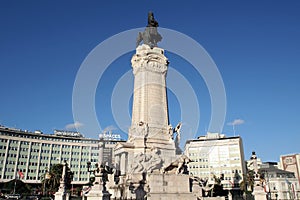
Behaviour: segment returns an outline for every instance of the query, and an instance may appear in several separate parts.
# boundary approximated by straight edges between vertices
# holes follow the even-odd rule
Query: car
[[[22,198],[20,194],[8,194],[7,196],[6,194],[6,199],[21,199]]]
[[[40,200],[41,197],[38,195],[29,195],[28,197],[27,195],[25,199],[28,200]]]
[[[47,196],[44,196],[39,199],[41,200],[53,200],[53,198],[49,196],[45,197]]]

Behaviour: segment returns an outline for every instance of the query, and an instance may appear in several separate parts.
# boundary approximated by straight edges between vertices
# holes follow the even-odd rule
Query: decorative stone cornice
[[[160,73],[166,73],[167,71],[168,64],[168,60],[164,55],[164,50],[160,48],[157,47],[151,48],[147,45],[143,44],[143,45],[138,46],[136,50],[136,54],[132,57],[131,61],[133,69],[133,73],[135,74],[140,71],[145,71],[143,70],[150,71]]]

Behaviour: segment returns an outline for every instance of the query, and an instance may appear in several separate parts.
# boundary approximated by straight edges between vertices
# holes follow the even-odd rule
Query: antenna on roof
[[[232,125],[234,136],[235,138],[235,124],[233,122]]]

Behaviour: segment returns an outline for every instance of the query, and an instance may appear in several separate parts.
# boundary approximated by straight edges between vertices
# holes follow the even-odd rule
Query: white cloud
[[[70,130],[72,130],[83,126],[83,124],[77,121],[75,123],[67,124],[65,127],[65,129]]]
[[[113,131],[118,129],[114,126],[113,125],[109,125],[111,126],[106,126],[108,127],[104,128],[103,132],[108,132]]]
[[[241,119],[236,119],[231,122],[227,123],[227,125],[236,126],[236,125],[240,125],[245,123],[245,121]]]

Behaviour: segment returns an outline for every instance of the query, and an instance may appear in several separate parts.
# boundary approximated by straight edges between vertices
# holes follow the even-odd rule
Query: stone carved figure
[[[141,45],[137,47],[138,52],[132,57],[131,62],[133,70],[133,74],[137,74],[140,70],[144,70],[145,69],[149,71],[156,72],[164,74],[167,72],[168,65],[169,63],[168,59],[164,56],[164,51],[156,49],[156,50],[150,49],[152,48],[148,45],[144,44]]]
[[[255,174],[254,173],[255,178],[258,178],[259,177],[258,170],[257,157],[255,152],[252,152],[252,154],[250,160],[247,165],[248,169],[253,170]]]
[[[258,171],[257,157],[255,153],[256,152],[252,152],[251,160],[253,160],[253,163],[254,171],[257,175]]]
[[[199,199],[203,199],[203,197],[207,197],[208,196],[208,192],[212,190],[214,187],[213,183],[210,187],[208,184],[208,180],[206,178],[205,180],[201,178],[197,177],[193,177],[191,178],[193,182],[193,191]]]
[[[141,121],[141,122],[138,123],[136,130],[137,134],[136,136],[142,137],[143,138],[148,136],[148,131],[149,129],[148,124],[145,123]]]
[[[132,164],[130,173],[139,173],[144,171],[145,170],[144,163],[146,159],[145,154],[141,153],[140,153],[134,156],[134,162]]]
[[[176,127],[175,127],[173,132],[176,133],[176,138],[174,138],[175,145],[176,149],[176,154],[178,155],[182,153],[182,149],[181,151],[179,144],[180,145],[181,134],[181,130],[182,124],[183,123],[179,122]]]
[[[187,172],[187,165],[190,161],[190,159],[185,155],[181,155],[178,159],[173,162],[166,167],[163,168],[163,173],[169,173],[182,174],[186,174]]]
[[[162,166],[163,161],[161,157],[160,158],[160,153],[159,149],[155,148],[153,148],[151,154],[146,154],[140,153],[135,156],[134,157],[134,161],[131,166],[131,170],[130,173],[135,173],[150,172],[150,173],[154,171],[155,170],[159,170]]]
[[[174,137],[173,136],[174,130],[172,126],[173,125],[168,125],[168,133],[170,137],[170,139],[174,140],[173,139]]]
[[[158,23],[154,18],[154,16],[153,12],[150,11],[148,14],[148,23],[147,27],[146,27],[144,32],[139,32],[138,35],[136,45],[137,47],[143,40],[144,44],[149,45],[151,48],[156,47],[158,42],[161,41],[162,37],[157,31]]]
[[[256,156],[255,152],[252,152],[252,155],[250,159],[251,160],[248,164],[248,166],[250,169],[251,167],[254,172],[254,185],[252,194],[254,197],[254,199],[266,200],[267,194],[264,187],[264,181],[261,179],[260,174],[258,170],[257,156]]]
[[[202,190],[205,192],[204,196],[208,196],[208,192],[212,190],[214,188],[214,184],[210,185],[208,185],[208,180],[206,179],[204,180],[198,177],[193,177],[193,181],[195,181],[198,185],[199,183],[199,185],[201,189],[201,195],[204,195],[202,194]]]
[[[147,165],[147,172],[152,172],[153,170],[160,169],[162,166],[162,161],[163,163],[162,159],[159,154],[160,154],[160,153],[159,149],[155,148],[153,150],[152,148],[152,153],[149,158]]]
[[[260,172],[259,174],[258,168],[257,157],[255,152],[252,152],[252,154],[250,160],[250,161],[247,166],[248,168],[249,169],[254,171],[254,186],[257,187],[263,187],[263,183],[264,184],[260,177]],[[254,189],[255,191],[255,188]]]
[[[176,136],[175,143],[176,147],[179,146],[181,136],[181,132],[180,132],[182,124],[180,121],[176,127],[175,126],[174,132],[178,133],[177,134]]]
[[[181,135],[181,130],[180,132],[182,124],[180,121],[174,129],[170,124],[168,127],[168,133],[171,139],[174,140],[176,146],[177,147],[179,147]],[[174,135],[172,134],[176,133],[176,138],[174,139]]]
[[[148,137],[149,129],[149,128],[148,124],[145,123],[141,121],[142,122],[137,123],[136,125],[131,127],[131,132],[130,130],[131,134],[130,133],[129,137],[128,141],[131,142],[135,139],[138,138],[144,138]]]

